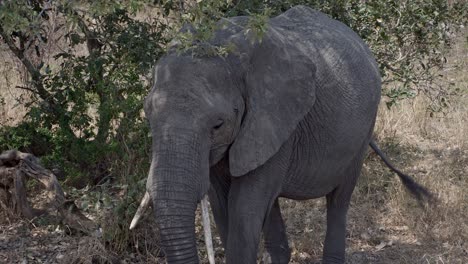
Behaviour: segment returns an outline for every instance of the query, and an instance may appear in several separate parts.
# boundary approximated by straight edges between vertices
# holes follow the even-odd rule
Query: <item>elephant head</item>
[[[249,172],[254,170],[274,155],[295,129],[298,123],[310,109],[315,99],[316,65],[306,54],[312,50],[296,44],[294,40],[283,33],[281,28],[270,22],[267,31],[261,40],[253,43],[244,30],[248,20],[244,16],[223,21],[209,45],[227,45],[234,44],[235,48],[228,56],[197,56],[172,52],[160,59],[155,68],[155,77],[154,86],[145,101],[145,112],[150,124],[152,133],[152,162],[148,178],[147,189],[152,200],[153,206],[160,232],[161,246],[165,253],[168,263],[198,263],[194,229],[195,211],[197,204],[210,188],[209,168],[224,158],[228,159],[230,172],[233,177],[248,177]]]

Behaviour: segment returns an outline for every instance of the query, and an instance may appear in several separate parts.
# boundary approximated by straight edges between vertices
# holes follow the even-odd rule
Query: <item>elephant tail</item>
[[[422,206],[422,202],[425,201],[431,202],[435,201],[433,194],[424,187],[416,182],[413,178],[405,174],[391,164],[387,157],[377,145],[375,141],[371,140],[369,144],[370,146],[375,152],[390,169],[398,175],[401,181],[406,188],[418,201]]]

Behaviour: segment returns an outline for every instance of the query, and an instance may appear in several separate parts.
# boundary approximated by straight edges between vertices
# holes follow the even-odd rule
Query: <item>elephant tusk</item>
[[[144,196],[131,222],[129,229],[131,230],[135,228],[142,216],[146,210],[149,206],[150,198],[149,192],[146,191]]]
[[[202,219],[204,231],[205,241],[207,249],[208,259],[210,264],[215,264],[214,251],[213,247],[211,229],[209,213],[208,208],[208,197],[206,194],[203,199],[201,201]]]

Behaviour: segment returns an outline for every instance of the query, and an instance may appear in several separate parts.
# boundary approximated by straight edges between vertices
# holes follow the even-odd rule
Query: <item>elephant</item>
[[[352,193],[359,175],[369,146],[397,173],[405,186],[420,199],[431,195],[426,189],[392,166],[372,139],[373,131],[381,95],[381,79],[378,66],[370,50],[361,38],[344,24],[306,6],[296,6],[267,21],[265,33],[257,40],[249,28],[249,17],[241,16],[222,19],[208,41],[193,43],[201,48],[234,46],[226,55],[177,50],[178,43],[174,42],[168,52],[157,63],[154,70],[154,85],[144,101],[144,110],[150,125],[152,140],[152,157],[144,204],[151,200],[160,236],[160,243],[168,263],[199,263],[195,235],[195,210],[201,199],[208,194],[214,217],[225,251],[226,264],[256,263],[258,247],[263,232],[265,248],[273,263],[289,263],[291,254],[278,201],[279,197],[302,200],[326,197],[327,226],[323,252],[323,263],[344,263],[346,219]]]

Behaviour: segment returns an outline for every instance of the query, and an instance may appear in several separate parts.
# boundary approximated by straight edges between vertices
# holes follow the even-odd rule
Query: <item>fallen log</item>
[[[0,154],[0,205],[3,210],[10,210],[15,214],[30,219],[49,213],[55,212],[60,218],[61,222],[70,228],[76,230],[86,233],[94,233],[97,229],[97,225],[80,212],[73,200],[67,200],[65,195],[55,175],[50,171],[41,166],[38,158],[31,154],[21,152],[14,150],[10,150]],[[26,180],[31,179],[38,181],[45,188],[49,201],[46,207],[42,209],[34,208],[27,199],[28,195],[28,191],[26,187]]]

